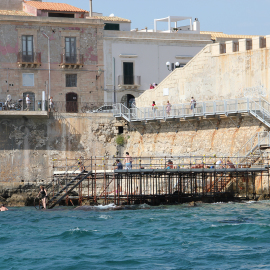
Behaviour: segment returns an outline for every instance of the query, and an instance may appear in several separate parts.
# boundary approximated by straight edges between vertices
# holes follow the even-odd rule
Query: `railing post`
[[[249,99],[247,97],[247,110],[249,113]]]
[[[224,101],[224,113],[228,112],[227,111],[227,101]]]
[[[203,111],[204,112],[202,112],[205,117],[206,111],[206,106],[204,101],[203,103],[203,107],[202,105]]]
[[[216,103],[217,102],[213,101],[213,114],[216,114]]]

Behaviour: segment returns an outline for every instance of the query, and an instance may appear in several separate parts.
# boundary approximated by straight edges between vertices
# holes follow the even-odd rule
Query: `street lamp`
[[[178,62],[174,63],[166,62],[166,65],[169,71],[173,71],[175,68],[179,68],[180,67],[180,63]]]
[[[48,40],[48,56],[49,72],[49,97],[51,97],[51,69],[50,54],[50,41],[48,35],[43,32],[42,33]]]

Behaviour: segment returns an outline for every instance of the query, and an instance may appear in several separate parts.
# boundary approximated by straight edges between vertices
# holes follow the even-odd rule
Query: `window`
[[[71,18],[75,18],[74,14],[64,13],[48,13],[48,17],[64,17]]]
[[[31,35],[23,35],[22,38],[22,61],[25,62],[33,62],[33,36]]]
[[[118,30],[119,31],[120,27],[119,29],[119,24],[107,23],[105,23],[104,30]]]
[[[77,87],[77,74],[66,74],[66,87]]]
[[[123,65],[124,84],[125,85],[132,85],[134,84],[133,67],[133,62],[124,62]]]
[[[65,57],[66,63],[76,63],[76,37],[66,37],[65,40]]]
[[[23,73],[22,76],[22,84],[23,86],[34,87],[34,74],[30,73]]]

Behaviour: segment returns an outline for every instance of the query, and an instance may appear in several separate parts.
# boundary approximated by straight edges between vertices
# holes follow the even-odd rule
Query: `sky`
[[[116,16],[132,20],[132,29],[137,28],[142,29],[146,27],[149,29],[154,29],[154,19],[163,18],[169,16],[185,16],[199,19],[201,26],[201,31],[210,31],[223,32],[227,34],[256,35],[266,35],[270,34],[270,22],[269,18],[270,0],[92,0],[93,4],[93,12],[103,13],[104,17],[113,14]],[[68,3],[72,5],[89,11],[89,0],[43,0],[43,2]],[[160,26],[162,29],[162,22]]]

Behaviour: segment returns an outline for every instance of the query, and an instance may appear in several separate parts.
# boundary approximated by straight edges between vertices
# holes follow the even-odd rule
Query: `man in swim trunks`
[[[0,211],[8,211],[8,209],[6,208],[4,204],[2,204],[0,208]]]

